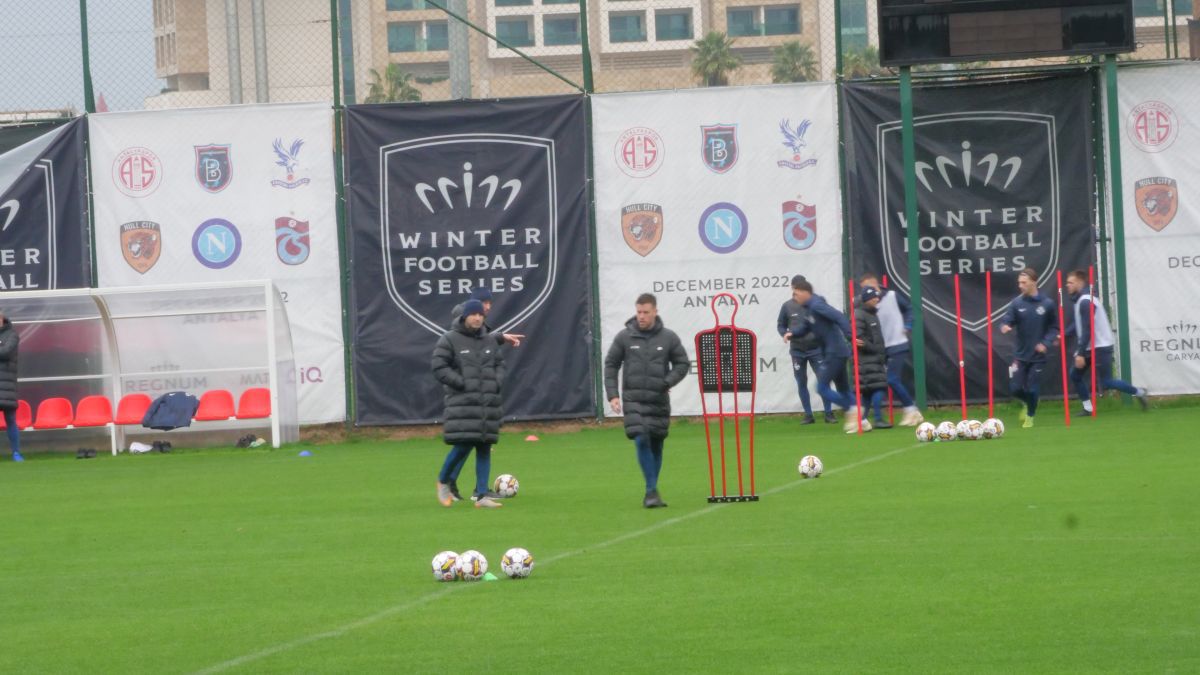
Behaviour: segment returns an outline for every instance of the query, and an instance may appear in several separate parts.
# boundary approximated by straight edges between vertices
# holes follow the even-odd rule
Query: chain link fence
[[[591,91],[603,92],[777,83],[835,79],[839,66],[845,79],[895,75],[878,63],[876,0],[451,0],[42,0],[35,3],[0,0],[7,22],[0,30],[10,61],[0,76],[0,124],[77,114],[86,110],[88,84],[96,110],[129,110],[334,99],[334,74],[342,103],[513,97]],[[1137,50],[1121,60],[1190,59],[1199,0],[1134,0]],[[996,67],[1026,67],[1070,60],[1049,58],[1004,62],[979,62],[920,68],[914,70],[971,70]],[[87,36],[81,34],[81,9],[86,8]]]

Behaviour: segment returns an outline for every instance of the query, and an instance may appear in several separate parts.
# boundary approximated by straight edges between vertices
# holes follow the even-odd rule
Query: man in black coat
[[[861,291],[858,305],[855,310],[856,348],[858,352],[859,386],[864,407],[868,406],[874,410],[875,422],[871,427],[878,428],[891,428],[892,425],[883,418],[881,408],[882,400],[888,385],[886,344],[877,310],[881,297],[878,289],[867,285]],[[864,426],[864,432],[871,429]]]
[[[19,449],[19,430],[16,419],[16,410],[18,406],[17,386],[18,366],[18,350],[20,338],[9,318],[0,311],[0,410],[3,414],[13,460],[19,462],[24,461]]]
[[[690,368],[689,359],[678,336],[664,326],[657,314],[656,299],[652,294],[644,293],[636,299],[636,315],[626,323],[626,328],[617,334],[605,358],[605,388],[611,409],[616,413],[624,413],[624,426],[627,437],[634,440],[639,463],[644,476],[646,489],[643,506],[647,508],[665,507],[656,487],[663,460],[663,447],[670,425],[670,388],[682,381]],[[618,389],[618,374],[623,367],[624,371]]]
[[[450,490],[451,470],[463,462],[472,449],[476,451],[476,484],[473,497],[476,508],[496,508],[502,505],[489,490],[491,446],[498,442],[502,416],[501,390],[505,372],[500,346],[484,328],[484,309],[481,301],[472,299],[464,303],[463,314],[450,330],[439,339],[432,357],[432,373],[443,386],[445,406],[444,419],[444,442],[453,446],[447,455],[437,481],[438,500],[445,506],[451,506],[454,500]]]

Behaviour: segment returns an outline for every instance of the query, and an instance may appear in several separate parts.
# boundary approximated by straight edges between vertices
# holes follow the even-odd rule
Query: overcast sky
[[[79,0],[0,0],[0,51],[4,56],[0,72],[0,111],[70,107],[83,112],[83,87],[79,8]],[[92,78],[96,97],[103,95],[111,110],[142,109],[144,97],[156,94],[164,84],[154,76],[153,0],[88,0],[88,14]]]

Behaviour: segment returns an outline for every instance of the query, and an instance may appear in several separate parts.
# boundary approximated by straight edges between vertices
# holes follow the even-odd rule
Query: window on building
[[[544,44],[548,46],[565,45],[576,45],[581,43],[580,37],[579,20],[578,15],[548,15],[543,18],[543,32]]]
[[[496,19],[496,35],[507,44],[518,47],[534,45],[531,27],[531,19],[527,17],[507,17]]]
[[[656,11],[655,15],[656,23],[656,40],[660,41],[679,40],[693,40],[692,21],[692,14],[690,9],[685,10],[668,10]]]
[[[564,4],[579,4],[579,0],[541,0],[541,4],[545,5]]]
[[[497,7],[518,6],[527,6],[533,4],[533,0],[495,0],[495,4]]]
[[[632,14],[610,14],[609,19],[610,42],[616,43],[627,42],[644,42],[647,38],[644,23],[644,13],[636,13]]]
[[[727,34],[732,37],[760,35],[761,31],[757,21],[758,8],[750,7],[740,7],[726,9],[727,19]]]
[[[387,0],[385,8],[389,11],[399,11],[422,10],[429,8],[423,0]]]
[[[848,50],[857,50],[865,48],[868,44],[867,24],[868,20],[866,0],[842,0],[841,4],[843,49]]]
[[[447,22],[436,22],[432,21],[426,23],[426,46],[428,51],[444,51],[448,49],[448,26]]]
[[[764,8],[764,31],[766,35],[784,35],[799,34],[801,31],[799,7],[791,4],[791,6],[769,6]]]
[[[408,23],[388,22],[388,51],[394,53],[419,51],[419,47],[421,27],[420,23]]]

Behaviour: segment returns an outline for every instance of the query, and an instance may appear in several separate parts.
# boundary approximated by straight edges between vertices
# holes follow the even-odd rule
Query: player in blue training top
[[[1036,270],[1026,267],[1017,274],[1020,294],[1012,303],[1001,320],[1001,332],[1006,334],[1016,329],[1016,343],[1014,359],[1009,368],[1010,388],[1013,396],[1025,403],[1020,415],[1024,428],[1031,428],[1037,408],[1041,379],[1046,363],[1050,347],[1056,343],[1059,336],[1056,324],[1056,304],[1049,298],[1039,293]]]
[[[846,380],[838,377],[839,373],[845,373],[847,359],[851,356],[849,344],[851,333],[849,322],[843,313],[829,305],[822,296],[814,294],[812,285],[806,279],[793,284],[793,299],[807,311],[805,319],[796,326],[795,333],[789,332],[784,335],[785,341],[795,337],[802,337],[810,333],[816,337],[821,349],[821,362],[817,372],[818,392],[824,400],[830,401],[846,410],[843,427],[846,433],[856,433],[859,411],[854,396],[844,386],[842,391],[836,391],[830,386],[832,382]],[[862,419],[862,431],[870,431],[872,427],[869,419]]]
[[[1069,373],[1079,395],[1084,412],[1089,415],[1093,409],[1090,367],[1093,325],[1092,308],[1093,300],[1085,271],[1075,270],[1068,275],[1067,287],[1074,304],[1074,320],[1073,329],[1077,337],[1072,368]],[[1134,396],[1145,411],[1148,407],[1146,388],[1138,388],[1127,382],[1112,376],[1114,338],[1104,306],[1096,302],[1094,309],[1095,364],[1098,390],[1114,389]]]

